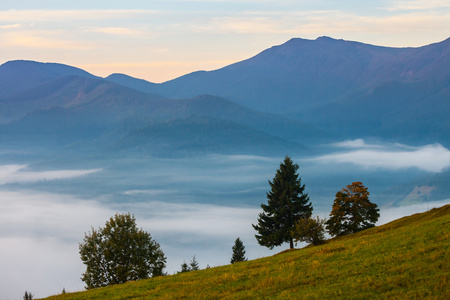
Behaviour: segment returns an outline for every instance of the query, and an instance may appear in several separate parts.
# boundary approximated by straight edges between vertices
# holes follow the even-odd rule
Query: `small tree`
[[[232,249],[233,252],[231,260],[231,264],[233,264],[237,262],[247,261],[247,259],[245,257],[245,247],[239,237],[235,240],[235,243]]]
[[[25,293],[23,297],[24,300],[32,300],[34,296],[31,292],[25,291]]]
[[[374,226],[379,217],[379,210],[377,205],[369,201],[369,193],[367,188],[360,182],[354,182],[350,185],[348,185],[336,194],[329,220],[326,223],[326,228],[331,235],[340,236],[354,233]]]
[[[181,263],[181,271],[178,273],[182,273],[191,271],[189,265],[185,262],[184,261],[182,265]]]
[[[84,241],[79,244],[81,259],[87,268],[81,279],[86,283],[86,288],[89,289],[127,282],[128,281],[148,278],[151,276],[161,276],[166,262],[166,258],[158,243],[154,241],[148,233],[138,229],[135,222],[135,218],[129,214],[116,214],[115,217],[106,222],[105,227],[97,230],[92,228],[92,232],[85,235]]]
[[[268,205],[260,204],[264,212],[259,214],[258,223],[252,227],[259,233],[255,236],[260,245],[273,249],[274,246],[278,246],[285,242],[289,242],[291,250],[294,247],[293,240],[291,236],[291,232],[294,227],[294,223],[300,218],[307,218],[311,216],[312,210],[308,194],[304,192],[306,186],[301,184],[301,179],[297,171],[299,168],[298,164],[294,164],[290,157],[286,156],[279,169],[277,170],[272,182],[268,181],[272,191],[267,193]]]
[[[199,270],[199,264],[197,260],[196,261],[196,257],[195,254],[190,262],[190,271],[194,271]]]
[[[325,227],[324,229],[325,220],[321,219],[317,216],[316,218],[301,218],[295,223],[295,227],[291,234],[295,241],[296,242],[306,242],[314,245],[318,245],[323,243],[325,239]]]
[[[197,260],[196,261],[196,256],[194,255],[189,264],[189,265],[184,261],[182,265],[181,263],[181,271],[177,273],[182,273],[187,272],[199,270],[199,264]]]

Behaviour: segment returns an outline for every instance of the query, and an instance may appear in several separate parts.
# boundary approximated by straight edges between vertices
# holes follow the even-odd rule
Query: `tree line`
[[[269,182],[271,189],[267,194],[268,204],[261,204],[263,212],[259,214],[258,224],[252,226],[258,233],[256,237],[258,243],[271,249],[286,242],[290,242],[290,248],[294,248],[294,241],[303,241],[317,245],[324,241],[325,228],[331,236],[340,236],[357,232],[374,226],[380,216],[378,206],[374,203],[370,202],[368,189],[360,182],[353,182],[336,193],[329,219],[324,221],[318,217],[311,218],[313,208],[308,195],[305,191],[305,185],[301,185],[301,178],[298,173],[299,165],[294,163],[290,157],[286,156],[276,173],[273,180]]]
[[[290,243],[290,249],[294,248],[294,242],[302,241],[316,245],[322,243],[325,239],[325,228],[331,236],[339,236],[354,233],[374,226],[379,217],[379,210],[376,204],[370,202],[368,189],[360,182],[354,182],[337,192],[329,219],[312,218],[313,207],[298,174],[299,165],[293,162],[290,157],[286,156],[276,173],[272,181],[269,180],[270,190],[267,194],[267,204],[260,204],[263,212],[259,214],[257,224],[252,226],[258,232],[255,236],[259,244],[271,249],[286,242]],[[95,288],[163,275],[167,260],[159,244],[151,237],[149,233],[137,228],[134,215],[128,214],[117,214],[106,222],[105,227],[91,230],[79,245],[79,251],[82,262],[86,265],[86,269],[81,278],[85,283],[87,289]],[[232,256],[230,263],[246,261],[245,248],[241,239],[237,238],[232,249]],[[198,270],[199,265],[195,255],[188,265],[185,261],[179,273]]]

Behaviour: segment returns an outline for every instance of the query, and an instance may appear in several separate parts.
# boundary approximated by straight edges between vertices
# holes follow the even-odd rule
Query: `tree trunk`
[[[294,249],[293,239],[291,236],[290,241],[290,249]]]

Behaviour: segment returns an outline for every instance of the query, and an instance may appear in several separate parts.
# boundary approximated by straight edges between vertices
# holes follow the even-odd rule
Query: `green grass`
[[[203,270],[161,277],[77,293],[54,296],[46,299],[218,299],[253,299],[257,298],[298,299],[450,299],[450,252],[450,205],[423,213],[402,218],[387,224],[344,237],[335,238],[320,246],[309,246],[305,248],[283,252],[271,257]]]

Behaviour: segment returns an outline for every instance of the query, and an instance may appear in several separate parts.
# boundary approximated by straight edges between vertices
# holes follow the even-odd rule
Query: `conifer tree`
[[[25,293],[23,297],[24,300],[32,300],[34,296],[31,292],[25,291]]]
[[[231,264],[233,264],[237,262],[247,261],[247,258],[245,258],[245,247],[239,237],[235,240],[235,243],[232,249],[233,252],[231,260]]]
[[[197,260],[196,261],[196,257],[195,254],[190,262],[190,271],[194,271],[199,270],[199,264]]]
[[[293,239],[290,232],[294,229],[295,222],[300,218],[307,218],[311,216],[312,210],[308,194],[304,192],[306,186],[301,184],[301,179],[297,172],[299,168],[298,164],[294,164],[290,157],[286,156],[279,169],[277,170],[272,182],[268,181],[271,189],[267,194],[268,204],[260,204],[263,211],[259,216],[257,225],[253,225],[254,229],[258,232],[255,236],[260,245],[273,249],[274,246],[278,246],[285,242],[289,242],[291,250],[294,246]]]
[[[191,271],[189,265],[185,262],[184,261],[182,265],[181,263],[181,271],[178,273],[182,273]]]

